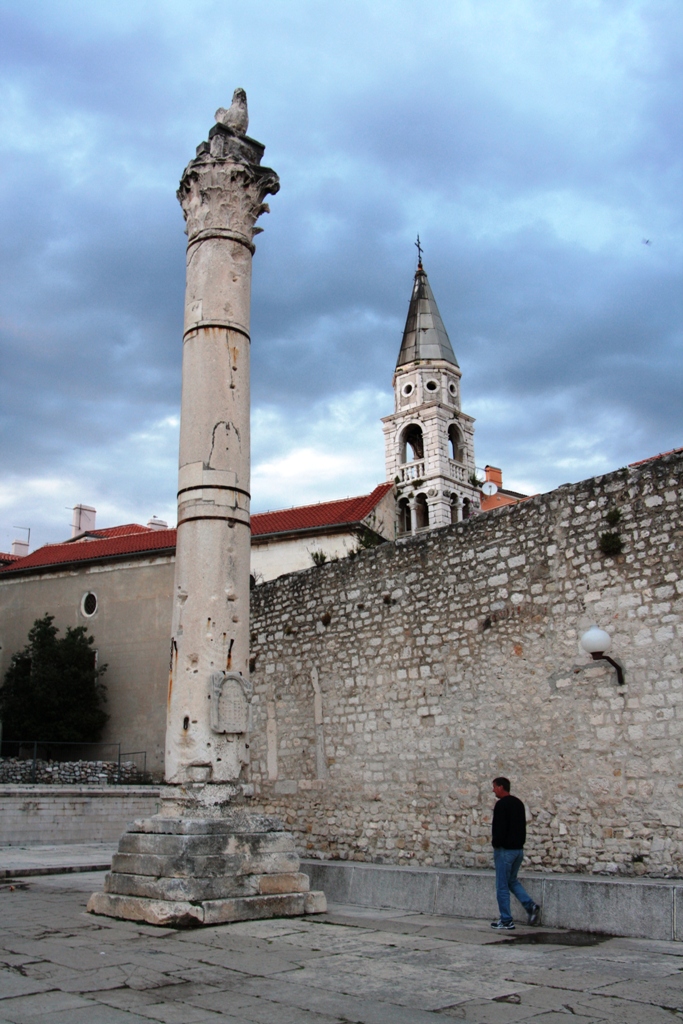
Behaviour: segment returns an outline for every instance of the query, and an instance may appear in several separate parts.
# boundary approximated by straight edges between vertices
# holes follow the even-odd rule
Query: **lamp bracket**
[[[615,668],[617,675],[618,685],[623,686],[624,682],[623,669],[615,660],[601,652],[595,652],[591,655],[593,660],[604,660],[611,664]]]

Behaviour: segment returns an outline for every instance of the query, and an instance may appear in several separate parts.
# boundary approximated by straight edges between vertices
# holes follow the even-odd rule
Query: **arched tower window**
[[[402,463],[418,460],[424,458],[424,447],[422,431],[420,427],[416,424],[409,424],[404,430],[401,435],[400,458]]]
[[[418,494],[416,500],[415,512],[416,516],[416,529],[423,529],[429,527],[429,514],[427,500],[425,494]]]
[[[402,498],[398,504],[398,530],[399,534],[411,533],[411,512],[409,502],[407,498]]]
[[[457,424],[453,423],[448,427],[449,447],[450,458],[459,463],[464,463],[465,459],[464,443],[462,434]]]
[[[471,512],[472,512],[470,499],[464,497],[463,501],[462,514],[462,519],[465,520],[469,519],[471,516]]]

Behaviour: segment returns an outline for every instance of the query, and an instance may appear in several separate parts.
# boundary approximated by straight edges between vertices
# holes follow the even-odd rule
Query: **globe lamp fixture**
[[[600,629],[597,625],[592,625],[582,636],[580,642],[581,646],[586,652],[590,654],[593,660],[604,660],[611,664],[616,670],[619,685],[624,685],[623,671],[620,665],[604,653],[611,648],[611,638],[605,630]]]

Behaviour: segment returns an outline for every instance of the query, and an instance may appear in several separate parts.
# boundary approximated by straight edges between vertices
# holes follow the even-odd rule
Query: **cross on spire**
[[[422,256],[423,250],[420,243],[420,237],[418,233],[417,240],[415,244],[418,251],[418,267],[422,268]]]

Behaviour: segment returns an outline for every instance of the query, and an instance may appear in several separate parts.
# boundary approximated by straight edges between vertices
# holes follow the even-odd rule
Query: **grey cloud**
[[[381,34],[378,12],[368,12],[365,38],[355,51],[341,51],[352,25],[335,34],[342,21],[336,8],[307,22],[305,3],[270,25],[236,4],[203,4],[190,23],[175,4],[160,4],[137,20],[123,6],[117,30],[70,22],[66,8],[43,24],[29,4],[21,16],[0,6],[3,79],[21,93],[32,113],[25,126],[32,138],[44,133],[50,145],[24,150],[9,143],[0,188],[0,212],[5,230],[0,254],[2,472],[77,464],[80,450],[91,473],[93,445],[109,452],[131,432],[178,409],[184,265],[182,220],[173,192],[195,145],[207,134],[215,106],[227,100],[234,85],[249,88],[253,132],[269,145],[265,160],[280,171],[283,191],[270,202],[253,269],[253,401],[287,411],[293,424],[306,404],[363,387],[389,388],[412,283],[413,241],[418,230],[426,247],[426,270],[463,369],[465,403],[485,400],[518,407],[515,429],[491,427],[479,417],[477,438],[480,458],[507,462],[542,486],[559,483],[553,457],[538,456],[538,437],[565,437],[574,423],[590,424],[604,457],[624,460],[649,453],[629,450],[629,437],[609,436],[610,424],[631,423],[630,443],[658,450],[680,441],[680,61],[673,43],[681,12],[670,2],[653,3],[650,18],[640,13],[653,58],[609,55],[619,72],[591,105],[590,91],[567,67],[549,85],[563,101],[555,106],[534,95],[537,79],[514,53],[498,77],[465,33],[459,40],[439,37],[439,18],[453,31],[449,4],[433,10],[431,51],[407,43],[411,9],[398,5],[395,21]],[[562,239],[539,211],[520,223],[506,222],[504,211],[520,199],[532,205],[544,191],[563,190],[614,211],[627,211],[636,227],[631,251],[622,239],[599,247]],[[583,6],[547,4],[533,55],[540,63],[544,33],[568,32],[568,46],[591,34],[578,17]],[[472,192],[492,197],[502,221],[486,234],[471,226]],[[84,144],[77,130],[72,139],[52,139],[50,125],[86,125],[88,158],[74,154]],[[116,470],[115,484],[143,494],[133,468]],[[648,224],[666,233],[650,250],[641,243]]]

